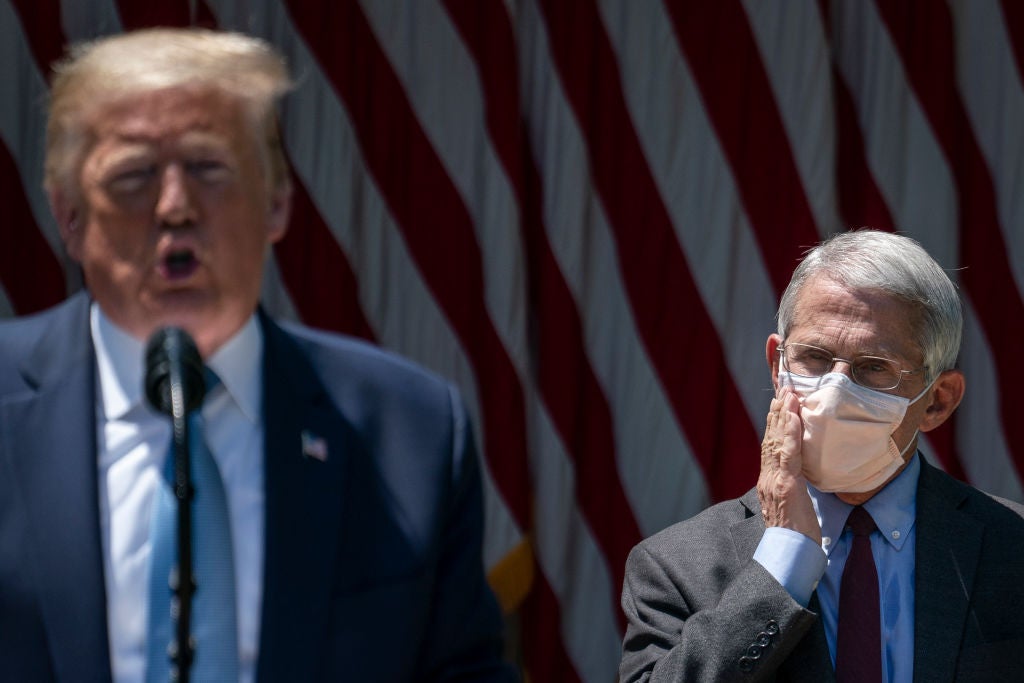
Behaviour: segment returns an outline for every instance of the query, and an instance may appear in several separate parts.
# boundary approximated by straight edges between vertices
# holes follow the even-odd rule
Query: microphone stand
[[[188,683],[195,650],[191,633],[192,598],[196,588],[192,568],[192,500],[195,492],[191,479],[191,467],[189,414],[201,407],[206,389],[203,376],[202,361],[194,342],[185,331],[178,328],[162,328],[152,335],[146,349],[146,395],[153,406],[172,418],[174,470],[173,489],[177,504],[177,566],[168,579],[174,594],[171,613],[175,626],[175,639],[168,646],[168,654],[172,662],[171,683]]]
[[[170,654],[177,671],[177,683],[189,683],[191,665],[193,657],[193,645],[190,633],[192,600],[195,587],[192,569],[192,517],[191,502],[193,495],[191,476],[189,440],[190,431],[180,364],[171,363],[169,368],[170,394],[172,411],[173,449],[175,461],[174,472],[174,491],[177,504],[177,542],[178,558],[176,574],[171,578],[171,586],[177,601],[176,642]]]

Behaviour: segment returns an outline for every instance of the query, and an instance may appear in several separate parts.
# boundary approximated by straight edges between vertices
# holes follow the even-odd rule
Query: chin
[[[207,291],[187,290],[174,292],[165,292],[161,296],[153,298],[147,312],[150,322],[149,335],[162,327],[174,326],[182,329],[192,336],[204,358],[208,357],[242,327],[256,309],[257,302],[243,303],[239,301],[227,302],[213,296]]]
[[[210,343],[207,339],[216,327],[213,323],[215,319],[212,317],[193,310],[180,310],[162,311],[148,317],[150,322],[142,327],[146,340],[162,328],[173,327],[182,329],[195,341],[201,353],[205,358],[204,347]]]

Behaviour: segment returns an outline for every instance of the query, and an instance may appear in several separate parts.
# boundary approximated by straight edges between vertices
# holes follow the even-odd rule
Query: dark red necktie
[[[864,508],[857,506],[850,513],[847,523],[854,533],[851,549],[844,568],[840,586],[836,656],[836,676],[838,683],[881,683],[881,652],[880,603],[878,578],[870,541],[870,533],[877,528],[875,522]]]

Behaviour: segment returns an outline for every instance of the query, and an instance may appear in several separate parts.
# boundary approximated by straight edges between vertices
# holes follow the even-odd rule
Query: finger
[[[796,393],[786,386],[784,395],[780,397],[780,411],[784,410],[792,413],[799,414],[800,404],[799,398]]]
[[[799,414],[799,404],[794,397],[789,397],[793,399],[780,413],[780,419],[776,426],[776,432],[779,443],[778,447],[779,453],[779,466],[786,471],[795,475],[799,474],[802,469],[802,455],[801,451],[803,427]]]

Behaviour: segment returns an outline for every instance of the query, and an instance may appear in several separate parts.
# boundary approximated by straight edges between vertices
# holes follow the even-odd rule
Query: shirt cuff
[[[752,558],[763,566],[787,591],[795,601],[804,607],[808,605],[810,597],[824,573],[827,563],[827,557],[823,550],[807,536],[794,530],[778,527],[768,527],[765,532]]]

